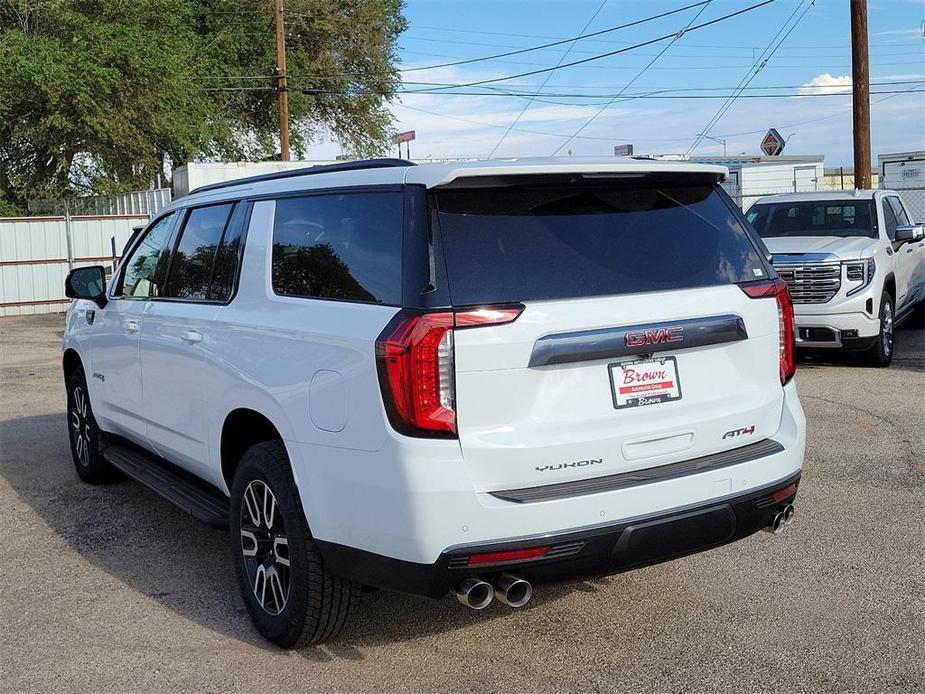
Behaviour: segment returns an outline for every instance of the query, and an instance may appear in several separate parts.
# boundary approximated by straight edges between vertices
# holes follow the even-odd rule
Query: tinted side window
[[[891,205],[888,202],[888,200],[884,200],[883,206],[882,204],[886,232],[890,241],[895,241],[895,238],[897,226],[897,220]]]
[[[175,213],[171,213],[164,217],[148,230],[139,244],[125,261],[125,270],[121,286],[116,294],[128,297],[152,297],[161,295],[164,287],[164,281],[169,264],[171,252],[169,242],[171,238]]]
[[[231,296],[234,286],[243,240],[245,209],[245,205],[239,205],[234,211],[226,227],[215,261],[212,276],[212,280],[208,296],[209,300],[227,301]]]
[[[363,193],[329,194],[277,200],[273,236],[272,280],[274,291],[282,295],[401,305],[402,195],[397,192],[377,193]]]
[[[211,278],[213,264],[232,205],[231,203],[192,209],[189,213],[179,239],[170,271],[167,290],[165,296],[187,299],[199,300],[206,299]]]
[[[897,197],[889,197],[887,200],[893,209],[898,225],[906,225],[910,224],[908,217],[900,201]]]

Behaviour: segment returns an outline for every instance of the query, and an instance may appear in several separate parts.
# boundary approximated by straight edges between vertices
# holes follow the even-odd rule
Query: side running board
[[[228,528],[229,500],[217,490],[211,490],[189,481],[157,458],[127,446],[113,444],[107,447],[103,456],[108,462],[128,476],[141,483],[199,520],[213,527]]]

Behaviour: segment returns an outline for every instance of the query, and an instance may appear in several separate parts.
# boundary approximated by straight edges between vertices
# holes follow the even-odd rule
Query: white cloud
[[[850,75],[840,76],[833,76],[828,73],[823,73],[813,78],[801,86],[798,93],[801,95],[816,94],[826,94],[849,93],[852,91],[852,79]]]
[[[906,29],[896,29],[876,32],[872,35],[880,37],[898,37],[902,38],[911,37],[918,37],[923,36],[924,33],[922,28],[910,28]]]

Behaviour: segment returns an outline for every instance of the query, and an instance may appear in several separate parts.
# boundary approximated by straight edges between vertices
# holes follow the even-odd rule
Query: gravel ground
[[[670,691],[713,692],[796,691],[925,692],[925,331],[901,330],[897,336],[897,358],[887,371],[859,367],[846,360],[801,363],[797,380],[810,425],[807,457],[795,525],[779,538],[763,533],[711,552],[605,579],[539,588],[529,607],[516,612],[496,603],[482,614],[463,609],[455,600],[433,601],[381,591],[367,595],[342,636],[328,645],[288,653],[266,644],[251,627],[233,581],[225,534],[196,523],[140,485],[127,481],[96,488],[81,484],[74,474],[67,445],[59,356],[62,316],[0,318],[0,606],[0,691],[327,691],[350,692],[411,691]]]

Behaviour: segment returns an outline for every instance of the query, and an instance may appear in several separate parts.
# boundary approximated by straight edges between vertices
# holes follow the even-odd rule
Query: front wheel
[[[111,480],[113,476],[113,470],[103,458],[102,436],[93,414],[85,376],[82,368],[76,368],[69,378],[67,385],[68,428],[71,453],[77,474],[85,483],[98,484]]]
[[[893,356],[894,338],[894,309],[892,297],[887,293],[883,293],[881,300],[880,319],[880,329],[877,340],[864,355],[866,364],[875,367],[886,367],[890,365]]]
[[[258,631],[275,644],[287,648],[323,642],[339,633],[346,621],[349,610],[359,601],[360,587],[327,571],[310,532],[284,446],[280,441],[259,443],[246,451],[234,479],[231,496],[230,523],[232,556],[245,605]]]

